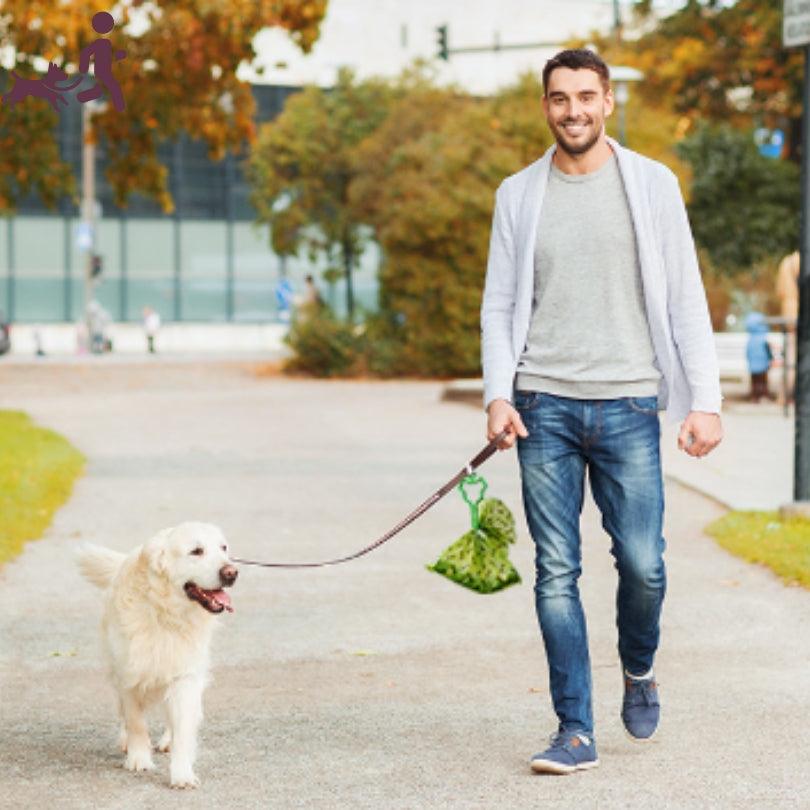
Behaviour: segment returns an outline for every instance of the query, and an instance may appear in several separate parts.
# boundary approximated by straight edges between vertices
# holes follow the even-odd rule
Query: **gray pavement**
[[[724,393],[728,398],[724,401],[722,416],[724,438],[720,445],[706,457],[695,459],[676,448],[680,424],[666,425],[662,418],[662,465],[666,476],[715,499],[729,509],[756,510],[776,510],[793,500],[795,412],[791,404],[786,415],[782,406],[773,402],[748,403],[739,399],[743,390],[742,386],[729,383],[724,385]]]
[[[809,716],[810,594],[723,552],[701,530],[735,498],[739,480],[756,495],[769,486],[775,503],[787,496],[771,479],[791,452],[772,412],[727,409],[725,466],[667,455],[666,521],[669,584],[657,670],[665,706],[659,740],[645,747],[627,741],[618,718],[621,688],[613,612],[615,577],[598,513],[589,494],[582,519],[584,554],[583,596],[589,623],[601,768],[566,778],[532,776],[526,761],[553,729],[544,658],[533,611],[532,550],[521,514],[516,459],[501,452],[482,469],[491,486],[519,515],[519,541],[512,554],[524,584],[488,597],[471,593],[423,569],[468,526],[466,507],[453,493],[386,547],[346,566],[306,572],[272,572],[245,568],[233,593],[236,613],[222,619],[213,649],[213,681],[207,692],[198,769],[203,786],[193,795],[169,791],[165,758],[154,774],[134,775],[122,770],[115,748],[114,698],[102,674],[97,637],[101,598],[72,567],[71,550],[83,539],[127,550],[163,527],[190,518],[221,524],[238,555],[290,560],[330,557],[367,544],[455,472],[483,444],[483,415],[465,404],[441,401],[441,384],[320,382],[252,376],[249,364],[0,365],[0,408],[19,408],[70,438],[89,458],[88,470],[44,537],[0,571],[0,794],[21,808],[123,808],[215,806],[249,808],[521,808],[525,807],[800,808],[810,807]],[[751,457],[753,482],[737,467]]]

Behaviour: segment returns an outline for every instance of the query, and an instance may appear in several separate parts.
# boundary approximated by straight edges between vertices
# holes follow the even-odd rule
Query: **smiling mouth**
[[[587,124],[583,123],[579,123],[577,124],[565,124],[561,125],[562,129],[568,134],[573,135],[579,134],[584,132],[588,129]]]
[[[184,589],[189,599],[195,601],[212,614],[218,614],[224,611],[233,612],[229,595],[222,589],[207,590],[202,588],[195,583],[191,582],[186,582]]]

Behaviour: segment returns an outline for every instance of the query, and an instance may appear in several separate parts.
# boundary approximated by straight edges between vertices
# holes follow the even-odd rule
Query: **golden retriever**
[[[164,530],[128,555],[89,544],[79,550],[78,565],[87,580],[106,590],[101,630],[111,680],[118,694],[121,723],[120,746],[126,754],[125,767],[135,772],[154,768],[144,710],[161,701],[165,709],[166,730],[156,748],[170,752],[170,781],[173,788],[192,788],[200,784],[194,772],[197,732],[202,716],[202,695],[207,679],[210,640],[216,614],[232,610],[230,598],[222,588],[234,585],[238,572],[228,556],[228,546],[221,530],[211,524],[189,522]]]

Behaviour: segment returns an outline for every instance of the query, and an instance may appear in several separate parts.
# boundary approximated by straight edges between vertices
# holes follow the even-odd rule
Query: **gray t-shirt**
[[[516,388],[588,400],[657,395],[661,376],[656,363],[645,307],[635,235],[627,199],[615,155],[596,171],[582,175],[565,175],[553,163],[541,211],[534,254],[535,284],[532,319],[526,346],[518,364]]]

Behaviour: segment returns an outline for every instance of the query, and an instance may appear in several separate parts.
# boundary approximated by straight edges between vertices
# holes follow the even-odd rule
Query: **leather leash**
[[[285,563],[263,562],[238,558],[231,558],[237,563],[268,568],[285,568],[290,569],[311,568],[335,565],[356,559],[379,547],[400,532],[434,505],[445,495],[459,484],[462,479],[469,475],[496,452],[498,444],[508,435],[509,431],[504,430],[493,439],[460,471],[450,480],[396,525],[373,543],[350,555],[326,561],[303,563]]]

